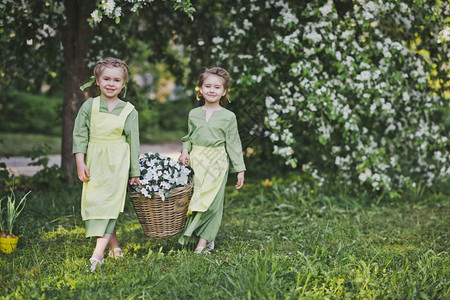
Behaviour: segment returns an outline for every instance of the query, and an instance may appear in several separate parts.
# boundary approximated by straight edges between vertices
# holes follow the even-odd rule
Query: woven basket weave
[[[193,184],[191,184],[173,189],[169,193],[169,197],[162,201],[160,197],[156,195],[152,198],[147,198],[138,192],[130,188],[128,190],[128,194],[131,199],[138,218],[146,235],[151,238],[161,239],[175,235],[182,231],[186,222],[186,216],[190,200],[193,190]]]

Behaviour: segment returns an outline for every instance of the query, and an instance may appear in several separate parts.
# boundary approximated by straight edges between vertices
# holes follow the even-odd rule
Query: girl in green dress
[[[178,161],[186,165],[191,165],[194,171],[194,191],[189,206],[187,222],[179,241],[183,245],[193,242],[198,244],[194,253],[209,253],[214,247],[214,241],[216,237],[221,223],[223,212],[224,193],[228,172],[237,173],[237,182],[234,188],[239,189],[243,186],[245,168],[235,114],[222,106],[229,98],[228,92],[230,80],[228,72],[221,67],[214,67],[201,74],[197,86],[197,100],[204,100],[204,105],[190,111],[188,121],[188,134],[182,138],[183,149]]]
[[[111,250],[109,256],[116,258],[124,256],[117,240],[115,226],[119,213],[123,211],[125,201],[127,184],[138,185],[140,173],[139,166],[139,156],[140,150],[139,143],[138,114],[133,105],[118,98],[128,79],[128,68],[124,61],[114,58],[106,58],[96,63],[93,80],[81,88],[82,89],[95,82],[100,90],[100,96],[86,100],[80,109],[76,118],[73,134],[73,151],[76,160],[78,179],[83,182],[81,205],[82,218],[85,222],[86,232],[86,237],[97,237],[95,250],[89,260],[92,272],[104,262],[104,252],[109,243]]]

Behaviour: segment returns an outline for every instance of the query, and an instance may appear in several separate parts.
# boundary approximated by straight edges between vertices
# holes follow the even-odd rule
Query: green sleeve
[[[138,112],[134,109],[128,116],[125,122],[124,128],[124,132],[126,137],[126,141],[130,146],[130,168],[129,177],[136,177],[140,176],[139,158],[140,154],[139,129]]]
[[[226,132],[226,150],[230,160],[230,173],[235,173],[240,172],[246,170],[243,158],[242,146],[237,126],[237,122],[234,113],[233,117],[230,121],[228,128]]]
[[[86,100],[83,104],[79,110],[75,121],[73,133],[73,147],[72,154],[79,153],[86,153],[88,145],[89,139],[89,133],[90,121],[92,105],[92,98]]]
[[[189,113],[188,124],[188,134],[185,136],[181,138],[182,144],[182,149],[187,149],[189,153],[190,152],[192,148],[192,144],[190,138],[192,133],[193,127],[191,121],[192,123],[191,117],[191,113]]]

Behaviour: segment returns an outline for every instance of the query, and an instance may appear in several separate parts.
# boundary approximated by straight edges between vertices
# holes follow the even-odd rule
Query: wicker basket
[[[128,190],[128,194],[130,197],[138,218],[146,235],[151,238],[161,239],[175,235],[182,231],[186,222],[186,216],[190,200],[193,190],[193,184],[191,184],[181,187],[176,188],[170,191],[170,196],[163,201],[158,195],[153,198],[147,198],[138,192],[130,188]]]

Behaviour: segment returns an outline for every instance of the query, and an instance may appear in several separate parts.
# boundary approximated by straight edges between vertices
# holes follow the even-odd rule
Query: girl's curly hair
[[[220,67],[213,67],[211,68],[205,68],[204,72],[200,75],[197,85],[196,92],[196,96],[199,101],[204,99],[203,95],[200,93],[200,89],[203,84],[203,83],[207,77],[211,75],[215,75],[221,77],[223,80],[223,86],[225,91],[226,91],[225,95],[221,97],[220,101],[220,105],[224,106],[227,101],[228,103],[229,99],[229,95],[230,77],[228,72],[224,69]]]

